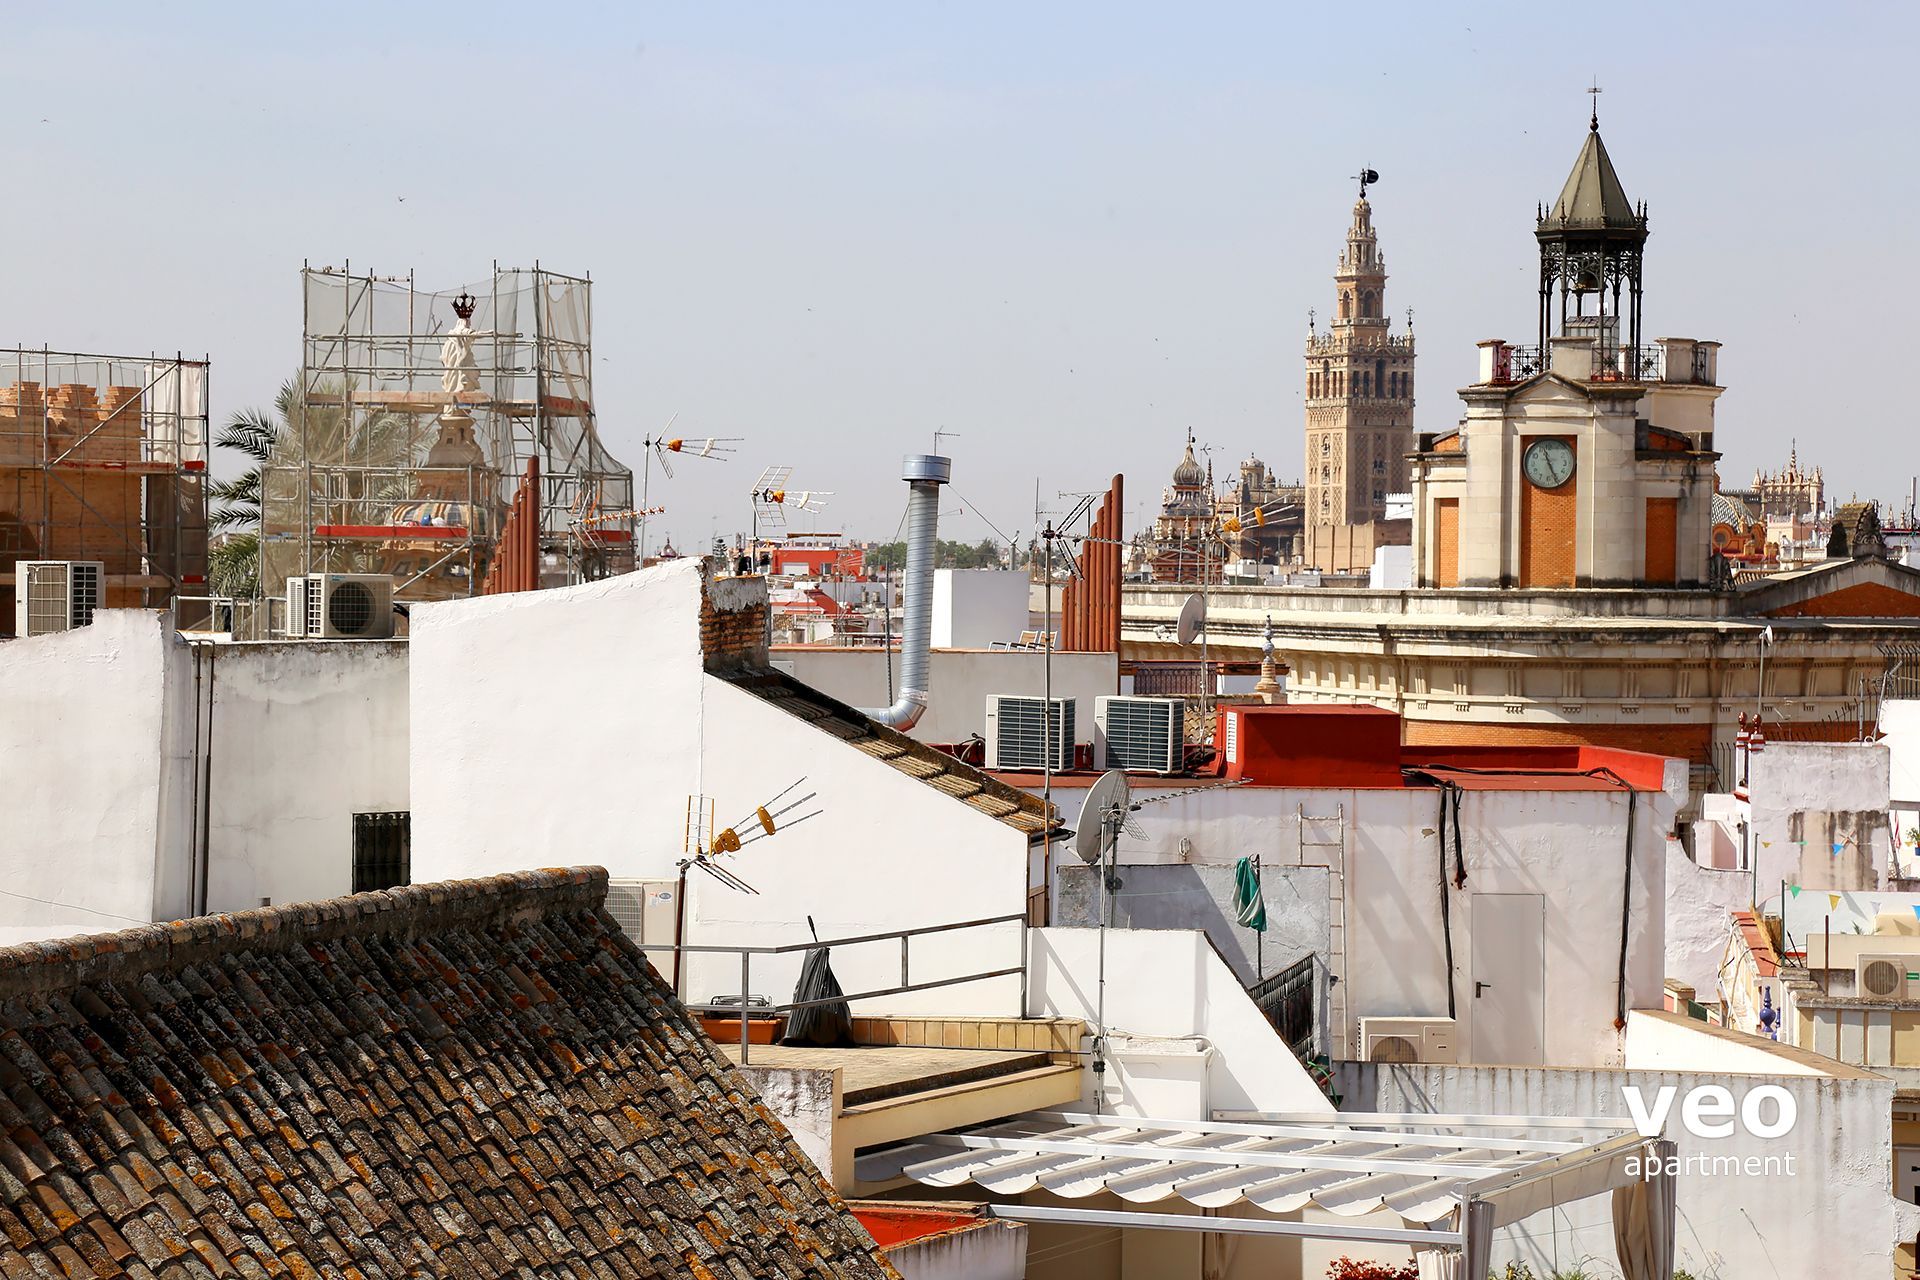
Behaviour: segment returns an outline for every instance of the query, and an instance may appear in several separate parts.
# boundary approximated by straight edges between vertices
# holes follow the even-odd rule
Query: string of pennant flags
[[[1838,912],[1845,905],[1852,906],[1857,910],[1858,904],[1848,903],[1846,893],[1825,892],[1828,913]],[[1880,915],[1884,900],[1875,898],[1866,901],[1866,910],[1863,914],[1871,917]],[[1789,884],[1786,891],[1790,897],[1797,900],[1805,891],[1803,886]],[[1914,903],[1909,907],[1920,920],[1920,903]]]

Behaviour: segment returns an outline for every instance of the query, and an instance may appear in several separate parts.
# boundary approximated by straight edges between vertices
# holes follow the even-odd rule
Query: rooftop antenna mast
[[[740,852],[744,847],[788,829],[823,812],[819,807],[789,818],[793,810],[804,808],[817,799],[816,791],[788,800],[789,796],[807,780],[804,775],[730,827],[718,828],[714,821],[715,806],[712,799],[700,794],[689,795],[683,837],[683,856],[678,862],[675,941],[683,945],[686,922],[686,895],[689,872],[696,869],[731,890],[757,896],[760,892],[719,860]],[[673,982],[676,992],[680,989],[680,953],[676,949]]]
[[[1068,537],[1064,529],[1074,524],[1092,505],[1097,495],[1087,494],[1079,500],[1058,527],[1048,518],[1041,533],[1045,549],[1045,563],[1043,585],[1043,625],[1040,637],[1043,653],[1043,811],[1045,823],[1042,846],[1042,884],[1051,898],[1051,833],[1053,824],[1052,783],[1055,746],[1056,714],[1052,694],[1052,658],[1056,646],[1053,631],[1053,559],[1055,542]],[[1069,572],[1077,578],[1077,572],[1070,559]],[[1038,509],[1038,496],[1036,492],[1036,513]]]
[[[678,415],[676,411],[657,435],[644,439],[643,482],[640,512],[640,551],[637,563],[644,566],[648,546],[647,521],[649,515],[664,512],[664,507],[654,508],[649,501],[651,470],[656,454],[662,470],[668,478],[673,478],[672,455],[727,461],[726,456],[737,452],[736,445],[743,439],[739,437],[710,437],[703,439],[691,439],[673,435],[672,429]]]

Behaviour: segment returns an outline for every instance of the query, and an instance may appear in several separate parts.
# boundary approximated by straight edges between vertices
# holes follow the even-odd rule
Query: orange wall
[[[1577,452],[1574,476],[1555,490],[1543,490],[1521,476],[1521,511],[1520,585],[1524,587],[1574,587],[1577,522],[1577,498],[1580,481]],[[1572,448],[1578,448],[1573,437],[1560,437]]]
[[[1650,498],[1646,500],[1645,527],[1645,559],[1644,580],[1650,584],[1673,584],[1677,577],[1677,532],[1678,498]]]
[[[1435,506],[1436,585],[1440,587],[1453,587],[1459,584],[1459,528],[1460,504],[1458,499],[1439,499]]]

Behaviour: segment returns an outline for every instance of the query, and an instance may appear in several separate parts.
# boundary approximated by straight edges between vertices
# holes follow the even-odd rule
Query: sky
[[[652,474],[653,531],[686,546],[747,527],[751,484],[765,465],[792,465],[792,487],[834,492],[816,527],[889,540],[905,507],[899,457],[940,446],[954,461],[943,536],[1027,538],[1037,504],[1054,511],[1126,474],[1129,532],[1150,520],[1190,428],[1224,478],[1251,453],[1289,479],[1302,471],[1302,342],[1310,307],[1325,321],[1359,167],[1381,173],[1371,194],[1397,332],[1412,307],[1418,344],[1416,430],[1452,427],[1480,339],[1534,337],[1534,206],[1556,195],[1582,142],[1596,80],[1602,133],[1629,196],[1650,206],[1644,332],[1723,341],[1716,442],[1729,487],[1784,462],[1792,440],[1834,493],[1905,501],[1912,473],[1914,310],[1894,305],[1920,266],[1911,78],[1920,8],[1901,5],[996,4],[84,4],[11,11],[0,99],[10,176],[0,344],[119,353],[178,350],[211,358],[214,415],[264,403],[299,366],[301,262],[405,274],[431,289],[484,279],[494,262],[592,275],[598,424],[611,450],[640,473],[644,438],[673,418],[675,435],[745,437],[736,457]]]

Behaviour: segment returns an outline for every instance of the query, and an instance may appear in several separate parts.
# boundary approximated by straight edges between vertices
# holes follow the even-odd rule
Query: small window
[[[353,815],[352,893],[377,891],[410,884],[410,812],[397,812],[358,813]]]

